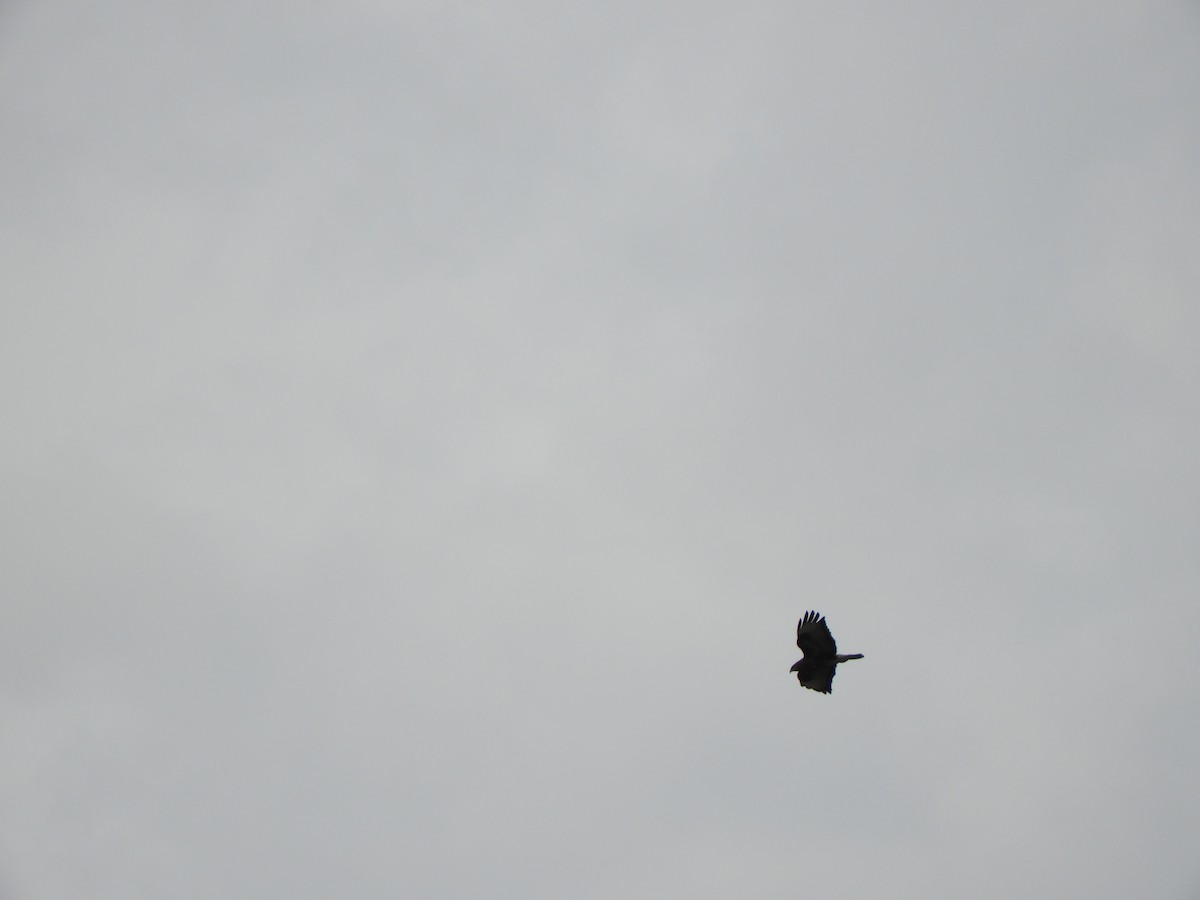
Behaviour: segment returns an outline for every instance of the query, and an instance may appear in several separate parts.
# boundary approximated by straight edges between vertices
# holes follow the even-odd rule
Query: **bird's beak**
[[[798,661],[791,667],[790,672],[797,672],[802,662]]]

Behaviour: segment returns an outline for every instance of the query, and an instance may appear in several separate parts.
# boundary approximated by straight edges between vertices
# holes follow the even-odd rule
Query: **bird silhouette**
[[[803,658],[794,664],[790,671],[796,673],[799,683],[809,689],[828,694],[832,692],[832,683],[837,664],[850,660],[863,658],[863,654],[838,654],[836,642],[823,616],[816,612],[808,611],[800,619],[797,630],[797,645],[803,652]]]

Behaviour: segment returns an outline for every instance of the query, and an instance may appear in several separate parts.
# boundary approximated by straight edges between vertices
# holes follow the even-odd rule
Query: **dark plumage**
[[[791,671],[796,673],[799,683],[807,688],[824,693],[831,693],[836,666],[843,661],[863,658],[863,654],[842,655],[837,653],[837,646],[824,617],[818,613],[809,611],[799,621],[797,632],[797,644],[803,652],[803,658],[792,666]]]

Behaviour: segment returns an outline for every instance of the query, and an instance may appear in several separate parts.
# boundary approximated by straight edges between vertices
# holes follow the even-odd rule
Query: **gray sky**
[[[1200,8],[1189,2],[835,3],[283,3],[15,2],[0,15],[0,414],[3,418],[0,586],[0,895],[4,900],[421,898],[1059,898],[1200,897],[1200,597],[1200,165]],[[843,649],[867,654],[840,673],[831,698],[803,690],[790,675],[796,618],[809,607],[826,613]]]

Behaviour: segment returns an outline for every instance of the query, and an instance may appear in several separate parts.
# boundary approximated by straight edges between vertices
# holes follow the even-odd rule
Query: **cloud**
[[[4,326],[0,398],[6,423],[3,586],[0,859],[7,897],[324,896],[622,896],[849,893],[920,897],[1187,895],[1196,885],[1188,786],[1198,733],[1189,721],[1195,500],[1190,235],[1196,140],[1191,13],[1166,4],[958,9],[642,6],[351,4],[334,10],[218,5],[186,12],[130,2],[96,12],[25,5],[8,11],[0,100],[13,137],[3,148]],[[810,607],[826,613],[844,649],[866,653],[827,698],[804,695],[789,678],[795,618]]]

